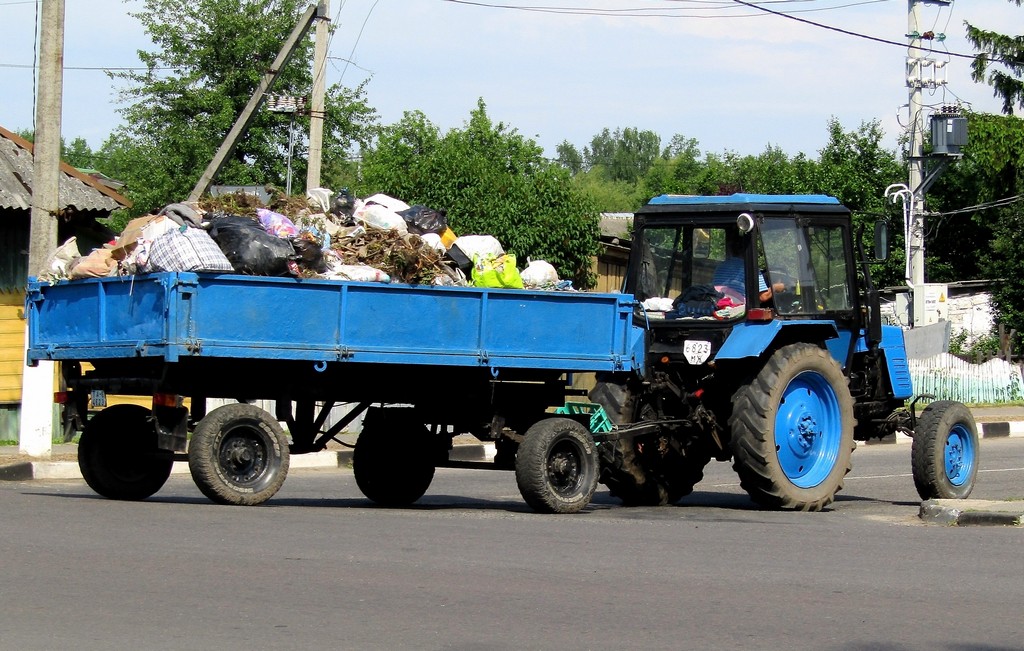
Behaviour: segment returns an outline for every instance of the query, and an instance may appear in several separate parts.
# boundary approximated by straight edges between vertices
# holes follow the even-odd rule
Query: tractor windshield
[[[840,224],[808,224],[807,220],[777,219],[766,218],[760,224],[761,248],[759,257],[774,289],[774,307],[779,314],[820,314],[828,312],[845,312],[853,309],[853,301],[850,291],[851,263],[848,259],[845,238],[848,231]]]
[[[734,224],[720,226],[684,224],[667,226],[647,226],[640,231],[640,261],[633,292],[642,303],[648,315],[666,319],[703,318],[728,319],[737,318],[745,313],[747,301],[748,248],[752,237],[740,235]]]

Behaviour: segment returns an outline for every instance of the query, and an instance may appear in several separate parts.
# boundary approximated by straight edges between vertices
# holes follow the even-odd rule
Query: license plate
[[[705,363],[711,355],[711,342],[702,340],[688,340],[684,342],[683,348],[684,356],[691,365],[699,365]]]

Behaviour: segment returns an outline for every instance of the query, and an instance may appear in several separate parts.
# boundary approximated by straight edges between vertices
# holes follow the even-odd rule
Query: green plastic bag
[[[477,287],[500,288],[515,288],[520,289],[524,287],[522,279],[516,265],[516,259],[514,255],[504,254],[499,256],[487,255],[483,257],[475,256],[472,274],[473,285]]]

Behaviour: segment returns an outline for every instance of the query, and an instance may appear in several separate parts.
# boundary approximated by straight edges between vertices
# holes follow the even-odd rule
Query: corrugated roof
[[[0,126],[0,209],[30,210],[31,206],[31,194],[33,166],[32,144]],[[91,177],[79,172],[65,162],[60,163],[59,206],[61,210],[71,207],[79,211],[98,211],[106,213],[132,206],[131,201]]]

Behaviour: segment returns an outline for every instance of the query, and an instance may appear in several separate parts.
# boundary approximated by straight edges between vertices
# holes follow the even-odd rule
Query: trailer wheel
[[[90,488],[103,497],[120,500],[142,500],[158,492],[169,477],[173,463],[172,453],[157,448],[157,434],[148,409],[137,405],[123,404],[109,407],[94,415],[84,427],[78,447],[78,464],[83,477]]]
[[[425,494],[431,483],[435,472],[434,448],[430,434],[426,427],[415,419],[413,410],[402,408],[379,408],[368,411],[364,421],[362,431],[356,441],[353,457],[353,471],[357,484],[364,496],[381,506],[400,507],[412,504]]]
[[[980,448],[976,424],[970,411],[962,403],[944,400],[930,403],[923,411],[914,432],[912,447],[912,464],[914,482],[921,499],[964,499],[972,492],[977,473]]]
[[[730,421],[734,468],[740,477],[741,485],[755,502],[765,507],[817,511],[831,503],[851,468],[851,455],[855,446],[853,404],[846,379],[838,365],[825,350],[810,344],[794,344],[778,349],[751,382],[737,390],[733,397],[734,408]]]
[[[528,429],[518,451],[515,461],[516,480],[523,498],[535,511],[546,513],[574,513],[580,511],[589,503],[596,488],[599,466],[595,444],[588,430],[574,420],[563,418],[547,418],[536,423]]]
[[[277,421],[264,410],[250,404],[228,404],[213,410],[198,423],[189,445],[189,467],[194,481],[203,494],[216,503],[231,505],[257,505],[265,502],[278,492],[286,477],[290,460],[287,436]]]

